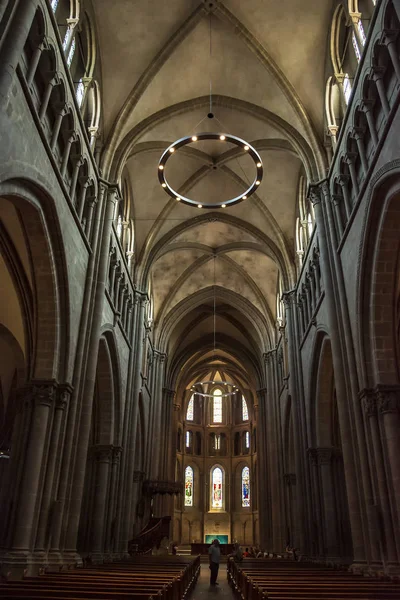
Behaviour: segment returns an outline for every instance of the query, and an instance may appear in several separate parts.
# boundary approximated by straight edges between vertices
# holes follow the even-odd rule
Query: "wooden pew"
[[[336,571],[309,563],[300,563],[263,559],[245,559],[240,564],[229,560],[227,573],[228,579],[238,597],[244,600],[294,600],[298,599],[333,600],[400,600],[400,586],[395,583],[388,583],[353,575],[344,571]]]
[[[123,562],[106,564],[85,568],[68,570],[60,573],[50,573],[36,577],[27,577],[20,581],[14,581],[0,584],[0,597],[5,600],[18,598],[23,599],[47,600],[51,598],[57,600],[112,600],[180,600],[186,598],[197,581],[200,569],[200,557],[136,557]]]

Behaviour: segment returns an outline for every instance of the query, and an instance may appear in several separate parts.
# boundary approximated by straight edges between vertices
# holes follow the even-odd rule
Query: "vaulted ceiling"
[[[94,0],[101,57],[105,143],[102,160],[103,174],[111,179],[128,178],[133,201],[137,282],[140,287],[150,286],[154,301],[154,345],[168,352],[170,376],[175,382],[183,372],[186,384],[207,371],[207,365],[218,360],[232,376],[234,369],[243,382],[243,368],[248,374],[248,388],[260,384],[260,356],[275,344],[276,298],[278,273],[287,289],[295,283],[294,240],[299,178],[302,174],[310,180],[322,178],[327,166],[323,147],[324,69],[332,0],[219,0],[172,0],[168,2],[131,0]],[[249,141],[262,157],[265,172],[262,183],[253,197],[231,208],[210,210],[191,208],[168,197],[158,182],[157,169],[161,153],[176,139],[204,131],[226,132]],[[180,149],[168,163],[168,179],[179,192],[199,201],[220,201],[242,193],[253,176],[250,160],[224,142],[204,142]],[[207,118],[211,79],[213,120]],[[214,350],[214,320],[216,325],[216,342]]]

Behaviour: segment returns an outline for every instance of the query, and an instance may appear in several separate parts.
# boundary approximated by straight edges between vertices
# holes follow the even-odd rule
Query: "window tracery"
[[[220,389],[216,389],[213,394],[213,423],[222,423],[222,392]]]
[[[223,475],[221,467],[215,467],[212,471],[212,482],[211,491],[212,495],[211,500],[211,507],[214,509],[223,509]]]
[[[185,470],[185,506],[193,506],[193,497],[194,477],[194,472],[192,467],[188,466],[187,466]]]
[[[243,468],[242,473],[242,507],[250,507],[250,472],[248,467],[247,466]]]
[[[185,444],[186,448],[191,448],[192,444],[192,432],[190,431],[186,431],[185,438]]]
[[[245,448],[248,449],[250,448],[250,436],[249,431],[246,431],[245,434]]]
[[[192,395],[189,401],[187,409],[186,418],[187,421],[193,421],[194,417],[194,395]]]
[[[356,57],[358,62],[360,62],[361,58],[361,53],[358,44],[355,32],[353,30],[352,35],[352,43]]]
[[[72,41],[71,46],[68,53],[67,62],[68,67],[72,67],[71,66],[74,56],[76,47],[76,43],[75,36]]]
[[[247,403],[245,398],[243,396],[242,398],[242,419],[243,421],[247,421],[249,418]]]
[[[85,87],[82,78],[81,78],[78,83],[78,85],[76,91],[76,97],[78,104],[79,107],[81,107],[84,98],[85,92]]]

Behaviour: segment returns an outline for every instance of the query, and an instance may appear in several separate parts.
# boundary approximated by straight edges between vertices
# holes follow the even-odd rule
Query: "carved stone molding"
[[[378,385],[374,388],[366,388],[361,391],[359,395],[363,409],[365,415],[369,417],[376,416],[377,414],[396,413],[400,413],[400,386],[396,385]]]
[[[18,410],[21,410],[25,407],[42,405],[45,406],[51,406],[55,404],[57,399],[57,383],[53,380],[33,380],[16,391],[16,395],[18,404]]]
[[[58,388],[57,392],[56,408],[60,410],[65,410],[68,406],[73,389],[69,384],[61,384]]]
[[[112,459],[113,451],[114,447],[111,445],[97,445],[92,447],[92,453],[95,458],[97,462],[108,462]]]
[[[378,409],[380,414],[391,413],[400,413],[400,386],[395,385],[391,386],[377,385],[376,390],[378,402]]]
[[[367,417],[372,417],[377,415],[377,402],[376,393],[374,389],[364,388],[359,394],[360,399],[362,408],[364,413]]]

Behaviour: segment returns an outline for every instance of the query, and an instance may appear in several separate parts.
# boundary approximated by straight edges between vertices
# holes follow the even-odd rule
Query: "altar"
[[[207,555],[209,548],[211,544],[209,543],[191,543],[191,555],[196,555],[200,554],[203,555]],[[234,548],[233,544],[224,543],[220,543],[220,550],[222,556],[226,556],[233,553]],[[229,537],[227,536],[222,536],[214,535],[211,539],[215,539],[219,537]]]

